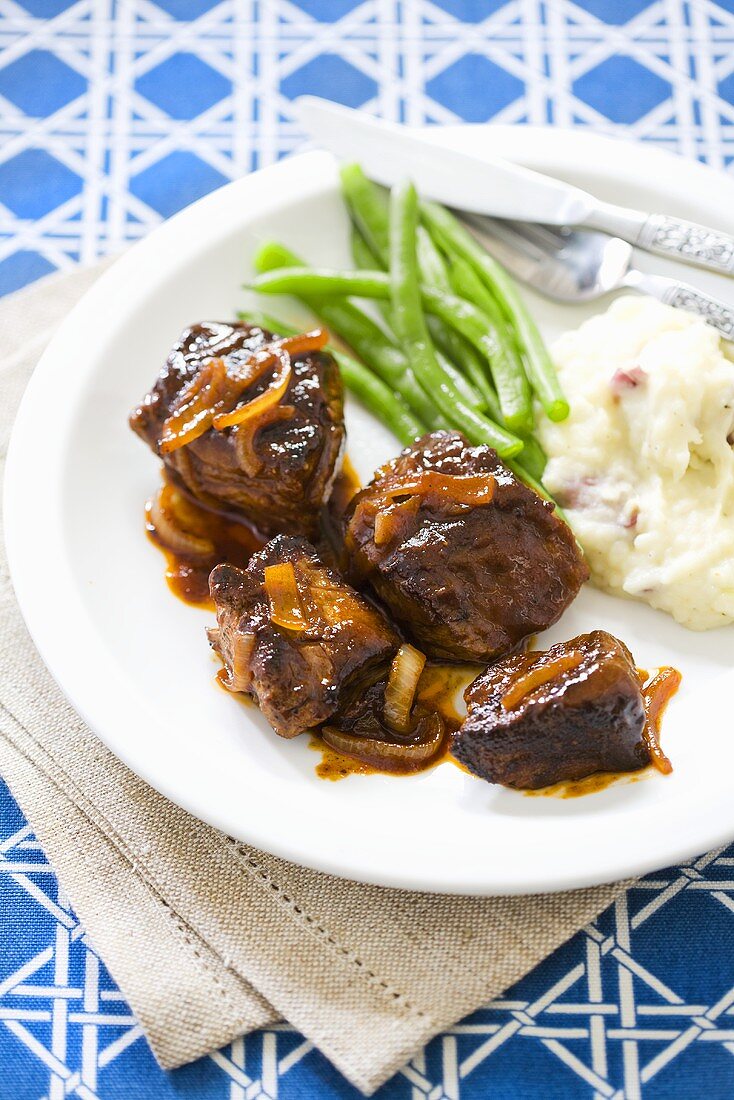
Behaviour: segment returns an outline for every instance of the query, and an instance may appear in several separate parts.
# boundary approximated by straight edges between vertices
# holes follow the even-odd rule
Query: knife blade
[[[725,274],[734,274],[734,236],[665,215],[650,214],[603,202],[580,188],[500,158],[465,153],[440,144],[440,128],[420,130],[385,121],[317,97],[303,96],[296,101],[297,118],[305,131],[321,145],[342,159],[359,161],[368,177],[388,187],[406,177],[411,179],[423,197],[439,201],[455,209],[504,218],[560,225],[586,225],[622,238],[639,248]]]

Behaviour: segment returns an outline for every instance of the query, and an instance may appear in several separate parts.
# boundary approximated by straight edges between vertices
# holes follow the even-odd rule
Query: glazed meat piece
[[[440,658],[487,662],[519,647],[526,637],[555,623],[589,575],[570,529],[555,515],[553,506],[519,481],[488,446],[470,446],[458,432],[430,432],[376,472],[373,481],[353,499],[348,515],[346,543],[357,577],[366,579],[397,620],[425,653]]]
[[[548,651],[508,657],[484,670],[465,691],[468,715],[454,738],[453,755],[472,772],[485,780],[514,788],[539,788],[565,780],[576,780],[599,771],[624,772],[640,769],[651,760],[644,736],[645,714],[640,681],[630,652],[622,642],[604,631],[595,631],[552,646]]]
[[[328,498],[337,469],[344,440],[343,393],[338,367],[330,354],[320,351],[291,355],[290,363],[277,360],[258,374],[252,371],[255,356],[273,339],[269,332],[243,323],[204,322],[186,330],[170,354],[153,388],[130,417],[131,428],[161,457],[173,478],[198,500],[216,509],[243,514],[265,533],[315,534],[319,510]],[[206,412],[206,402],[224,413],[260,398],[255,415],[245,423],[198,431],[212,419],[193,422],[195,417]],[[249,372],[257,374],[251,384],[241,387]]]
[[[382,614],[321,561],[314,549],[305,539],[280,535],[252,557],[245,571],[226,564],[216,566],[210,576],[210,591],[216,607],[218,627],[209,632],[210,643],[224,662],[229,690],[251,694],[277,733],[289,738],[317,726],[351,703],[355,696],[385,674],[401,640]]]

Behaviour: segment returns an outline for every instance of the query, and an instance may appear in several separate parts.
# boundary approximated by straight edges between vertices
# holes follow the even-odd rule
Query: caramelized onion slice
[[[238,460],[245,472],[254,477],[261,469],[262,463],[255,447],[255,440],[258,433],[268,425],[277,421],[291,419],[295,413],[295,407],[291,405],[283,405],[279,403],[284,396],[290,382],[291,372],[289,366],[287,372],[280,385],[272,386],[247,406],[251,411],[247,419],[239,422],[236,429],[237,434],[236,439]]]
[[[385,689],[385,700],[383,713],[384,719],[389,727],[403,734],[409,732],[411,724],[411,713],[417,687],[426,662],[426,656],[410,644],[404,644],[398,650],[393,660]]]
[[[205,561],[213,557],[215,550],[214,544],[210,539],[196,534],[187,528],[176,508],[177,495],[167,486],[163,486],[152,500],[148,512],[148,521],[157,538],[163,546],[174,553],[191,561]]]
[[[230,411],[225,413],[221,413],[214,417],[213,425],[216,430],[220,430],[245,423],[257,415],[260,409],[269,407],[278,402],[285,392],[290,381],[292,372],[289,354],[280,348],[272,351],[272,360],[276,361],[278,365],[268,386],[261,394]]]
[[[256,351],[230,374],[223,359],[217,358],[207,361],[181,391],[177,408],[164,422],[159,447],[160,454],[165,455],[196,440],[213,426],[222,429],[232,423],[240,423],[239,418],[227,423],[228,409],[237,402],[242,393],[260,377],[264,371],[287,355],[296,356],[322,349],[328,340],[328,332],[322,328],[267,344]]]
[[[416,732],[418,739],[409,743],[396,743],[373,738],[364,737],[342,731],[332,726],[323,726],[320,732],[325,743],[341,754],[358,759],[374,767],[389,770],[403,770],[421,767],[439,752],[442,746],[444,731],[443,722],[438,714],[434,713],[419,722]]]
[[[328,330],[319,328],[298,335],[287,337],[277,343],[292,359],[299,356],[323,349],[328,341],[329,335]]]
[[[309,626],[300,597],[294,568],[290,561],[264,567],[264,587],[269,600],[271,621],[277,625],[293,631],[303,631]]]
[[[194,377],[180,391],[178,407],[164,422],[159,445],[160,454],[165,455],[194,441],[211,428],[216,409],[229,400],[236,400],[237,388],[228,376],[224,359],[215,358],[206,362]]]
[[[289,382],[291,359],[308,352],[318,350],[324,346],[328,338],[326,330],[319,329],[297,336],[288,338],[265,346],[258,354],[262,367],[268,367],[276,363],[280,365],[266,391],[252,400],[226,413],[222,413],[216,416],[213,423],[215,429],[220,430],[246,422],[257,414],[257,403],[274,389],[280,386],[282,391],[276,401],[280,400],[288,386],[282,386],[281,381],[287,365]],[[242,378],[245,389],[261,375],[262,369],[255,375],[245,370]]]
[[[247,693],[251,690],[252,684],[251,662],[256,643],[256,639],[253,633],[243,633],[236,631],[233,636],[225,665],[217,674],[218,681],[225,689],[233,693]],[[221,635],[213,642],[210,634],[209,639],[214,648],[224,660],[225,656],[220,647]]]
[[[415,477],[396,484],[374,489],[358,503],[354,518],[365,513],[374,516],[374,537],[376,546],[385,545],[403,530],[406,521],[415,516],[423,498],[434,496],[447,503],[471,507],[480,507],[491,503],[497,487],[496,477],[487,474],[465,475],[449,475],[430,470],[423,470]]]
[[[432,470],[423,470],[416,478],[380,490],[379,495],[388,499],[405,496],[415,495],[420,496],[435,495],[447,497],[454,503],[472,506],[488,505],[493,499],[497,485],[496,479],[493,475],[483,474],[461,475],[449,475]]]
[[[583,654],[578,651],[573,651],[545,664],[537,663],[525,673],[518,676],[506,691],[501,701],[504,709],[510,710],[517,706],[525,697],[538,687],[579,666],[583,659]]]
[[[416,517],[420,502],[420,498],[416,494],[404,501],[393,504],[384,511],[380,511],[375,515],[374,532],[374,540],[376,547],[386,545],[405,531],[410,520]]]
[[[651,760],[656,769],[664,774],[670,774],[673,769],[672,763],[662,749],[659,740],[659,728],[663,712],[673,694],[678,690],[681,682],[681,673],[674,668],[667,666],[659,669],[655,675],[642,689],[645,718],[643,738],[650,754]]]

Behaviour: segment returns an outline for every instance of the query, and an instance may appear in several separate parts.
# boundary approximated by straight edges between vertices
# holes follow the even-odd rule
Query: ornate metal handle
[[[734,340],[734,309],[687,284],[667,277],[651,275],[631,269],[624,280],[625,285],[644,293],[652,295],[668,305],[684,309],[701,317],[714,327],[728,340]]]
[[[651,215],[645,222],[635,243],[643,249],[711,269],[722,274],[734,274],[734,237],[727,234],[692,223],[664,215]]]
[[[734,311],[721,302],[683,283],[674,283],[673,287],[666,292],[662,300],[674,307],[685,309],[702,317],[722,334],[727,340],[734,340]]]

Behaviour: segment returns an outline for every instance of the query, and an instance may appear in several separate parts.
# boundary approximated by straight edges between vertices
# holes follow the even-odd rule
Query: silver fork
[[[617,289],[629,288],[652,296],[669,305],[687,310],[700,316],[720,331],[725,338],[734,341],[734,311],[724,303],[676,279],[644,273],[632,266],[633,247],[625,241],[596,230],[563,228],[485,217],[462,212],[462,217],[482,238],[489,251],[515,276],[548,297],[565,302],[591,301]]]

